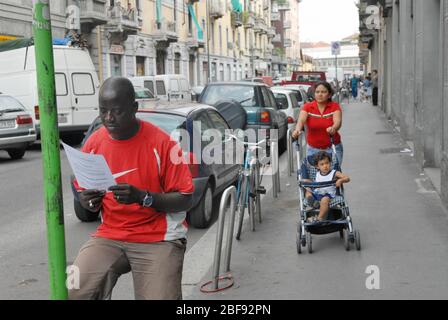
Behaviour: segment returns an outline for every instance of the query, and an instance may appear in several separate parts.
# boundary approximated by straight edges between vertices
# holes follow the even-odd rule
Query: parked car
[[[246,114],[244,126],[240,127],[242,129],[267,129],[267,134],[266,138],[270,140],[270,133],[269,129],[278,129],[279,146],[284,149],[286,145],[287,121],[286,115],[280,111],[272,91],[265,84],[253,82],[214,82],[207,85],[204,89],[199,99],[199,102],[217,107],[217,108],[231,125],[236,120],[236,122],[243,117],[239,116],[235,119],[231,119],[239,109],[243,109]],[[231,103],[236,112],[221,112],[221,106],[228,107]]]
[[[301,105],[297,100],[297,92],[292,90],[286,89],[282,89],[282,87],[275,87],[271,89],[274,94],[276,100],[281,112],[283,112],[287,117],[288,129],[294,129],[296,122],[298,118],[301,106],[303,106],[303,101]]]
[[[309,86],[303,85],[281,85],[283,86],[275,87],[273,88],[279,88],[288,90],[292,90],[296,94],[296,98],[299,103],[300,107],[302,107],[306,102],[310,101],[310,100],[306,91]]]
[[[136,86],[144,87],[148,89],[158,98],[162,101],[175,102],[181,101],[186,102],[191,102],[191,92],[189,83],[187,79],[184,75],[176,74],[162,74],[164,75],[146,76],[142,76],[130,77],[129,80]]]
[[[90,124],[98,114],[98,94],[100,85],[94,65],[87,49],[83,49],[59,45],[53,46],[58,124],[61,136],[66,137],[75,143],[80,141]],[[39,133],[39,108],[36,65],[35,60],[35,46],[30,38],[10,41],[0,42],[0,91],[10,94],[20,101],[33,118],[37,130]]]
[[[26,148],[36,140],[36,132],[34,123],[31,115],[21,103],[12,96],[0,93],[0,150],[6,150],[9,155],[12,159],[21,159],[24,155],[26,151]]]
[[[188,221],[193,227],[202,228],[209,226],[212,216],[213,200],[223,190],[235,182],[240,166],[235,163],[228,163],[224,161],[228,156],[235,158],[236,149],[227,145],[235,142],[230,138],[210,141],[213,144],[202,142],[200,150],[194,150],[193,138],[199,139],[205,134],[207,129],[218,129],[224,136],[224,130],[230,129],[228,124],[215,108],[195,103],[185,103],[183,104],[158,106],[150,110],[146,109],[137,111],[137,117],[142,120],[150,122],[164,130],[169,134],[173,136],[179,133],[178,129],[185,129],[189,135],[189,141],[179,134],[179,142],[186,157],[191,160],[192,158],[201,159],[200,164],[189,164],[195,188],[192,208],[187,212]],[[98,213],[93,213],[80,206],[77,193],[74,187],[72,178],[72,188],[74,195],[74,207],[77,217],[82,221],[93,221],[98,219]],[[221,163],[207,164],[202,157],[204,147],[223,150]],[[90,127],[86,135],[86,139],[95,131],[102,127],[101,121],[98,117]],[[200,130],[197,125],[198,121],[201,125]],[[232,152],[232,155],[226,155],[226,152]]]
[[[156,98],[150,90],[146,88],[137,86],[134,86],[134,88],[136,96],[135,98],[139,105],[139,109],[152,108],[156,106],[156,104],[160,99]]]
[[[194,88],[193,86],[191,90],[192,94],[192,101],[198,101],[199,97],[201,94],[204,88],[204,86],[195,86]]]

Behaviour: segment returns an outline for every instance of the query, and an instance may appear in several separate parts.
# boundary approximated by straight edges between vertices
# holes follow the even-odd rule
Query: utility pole
[[[206,9],[207,29],[207,69],[208,75],[207,84],[211,82],[211,75],[210,71],[211,67],[210,62],[210,43],[209,45],[210,39],[210,21],[209,0],[206,0]]]
[[[55,87],[53,50],[51,28],[50,4],[48,0],[34,0],[33,9],[33,29],[35,48],[35,60],[37,75],[37,83],[39,95],[40,127],[43,165],[45,211],[46,215],[48,250],[48,261],[50,288],[50,299],[55,300],[67,300],[66,273],[66,258],[62,191],[58,125],[57,120],[57,111]]]

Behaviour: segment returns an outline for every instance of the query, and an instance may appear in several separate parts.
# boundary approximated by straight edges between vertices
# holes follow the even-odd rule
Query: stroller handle
[[[311,182],[299,181],[299,186],[305,188],[313,188],[311,189],[318,188],[322,188],[327,187],[336,186],[336,181],[322,182]]]

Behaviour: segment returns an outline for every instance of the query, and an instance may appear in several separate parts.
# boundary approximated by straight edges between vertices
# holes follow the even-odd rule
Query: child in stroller
[[[344,191],[343,184],[350,181],[349,177],[341,173],[336,153],[335,145],[332,142],[332,154],[326,153],[318,157],[319,160],[317,168],[314,160],[314,156],[304,156],[305,145],[296,141],[295,143],[297,158],[297,176],[299,188],[299,214],[298,218],[296,243],[298,253],[302,254],[302,247],[307,247],[309,253],[313,253],[312,244],[312,235],[321,235],[339,232],[340,236],[344,241],[345,250],[350,250],[351,244],[355,245],[357,250],[361,250],[360,232],[354,228],[348,205],[344,195]],[[320,198],[320,209],[313,207]],[[333,180],[335,176],[337,180]]]
[[[314,155],[314,162],[318,170],[314,182],[327,182],[336,181],[334,186],[323,187],[314,189],[306,188],[306,192],[305,196],[308,204],[312,205],[315,209],[320,206],[320,210],[318,216],[311,216],[308,221],[323,221],[326,217],[329,211],[330,201],[336,197],[336,188],[340,188],[343,183],[348,183],[351,178],[332,168],[331,161],[331,157],[326,151],[321,151]],[[313,182],[309,179],[304,179],[303,182]]]

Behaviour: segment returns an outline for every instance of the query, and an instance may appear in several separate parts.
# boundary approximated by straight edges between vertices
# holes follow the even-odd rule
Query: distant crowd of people
[[[362,102],[372,102],[373,106],[378,106],[378,74],[377,70],[374,70],[366,76],[359,76],[359,77],[354,74],[350,79],[344,79],[342,86],[344,88],[349,88],[352,96],[354,100],[358,99]]]

